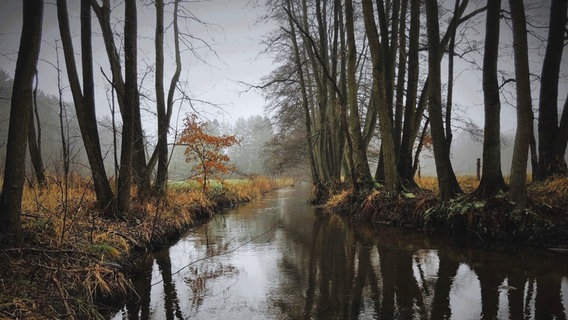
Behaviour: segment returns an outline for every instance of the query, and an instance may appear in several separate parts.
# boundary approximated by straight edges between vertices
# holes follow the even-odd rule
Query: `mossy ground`
[[[126,274],[133,266],[133,258],[158,244],[168,244],[179,238],[186,230],[200,221],[204,221],[221,208],[250,200],[264,193],[293,182],[289,180],[278,181],[256,176],[254,179],[233,180],[212,183],[205,194],[191,182],[173,185],[169,190],[166,201],[142,201],[135,199],[132,213],[118,218],[106,218],[95,206],[95,196],[90,182],[79,178],[70,179],[68,187],[54,179],[43,189],[25,188],[22,219],[23,239],[20,245],[0,248],[0,319],[24,318],[37,319],[59,319],[63,318],[86,319],[100,318],[95,302],[123,297],[132,289]]]

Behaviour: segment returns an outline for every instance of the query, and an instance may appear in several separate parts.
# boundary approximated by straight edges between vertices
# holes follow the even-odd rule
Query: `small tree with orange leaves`
[[[223,149],[230,147],[238,143],[238,139],[233,135],[226,135],[218,136],[210,135],[205,132],[206,127],[206,123],[198,120],[196,114],[190,114],[184,120],[184,128],[177,144],[182,145],[187,147],[185,151],[186,162],[190,163],[195,162],[191,170],[193,177],[200,177],[202,184],[202,191],[206,191],[208,179],[224,174],[234,170],[234,166],[229,163],[230,159],[227,155],[223,153]]]

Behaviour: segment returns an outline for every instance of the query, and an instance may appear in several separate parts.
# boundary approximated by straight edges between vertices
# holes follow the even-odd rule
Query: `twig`
[[[44,253],[65,254],[75,254],[88,255],[94,257],[98,257],[98,255],[87,252],[72,250],[65,250],[61,249],[53,250],[34,248],[8,248],[6,249],[2,249],[2,251],[12,252],[27,251],[38,253]]]
[[[52,279],[58,289],[61,300],[62,300],[66,310],[69,317],[69,319],[75,319],[75,314],[73,310],[69,304],[67,300],[67,295],[65,291],[55,276]]]

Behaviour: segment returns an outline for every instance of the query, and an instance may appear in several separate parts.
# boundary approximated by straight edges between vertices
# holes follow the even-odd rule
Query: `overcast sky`
[[[207,110],[207,117],[232,122],[238,118],[263,113],[264,100],[257,90],[248,90],[241,82],[256,84],[270,71],[271,58],[259,54],[263,48],[260,41],[272,27],[258,21],[262,9],[256,9],[247,4],[248,0],[212,0],[184,2],[184,6],[200,21],[193,19],[180,19],[180,29],[201,40],[195,39],[191,41],[200,59],[187,50],[182,53],[183,67],[181,79],[185,82],[184,86],[199,108]],[[0,0],[0,66],[12,75],[14,71],[21,29],[21,1]],[[56,62],[55,53],[55,40],[59,38],[55,5],[55,1],[46,1],[44,12],[43,37],[39,67],[40,89],[51,94],[57,94],[57,84],[53,66]],[[143,74],[147,67],[153,65],[154,43],[153,45],[155,19],[153,6],[139,7],[139,71]],[[93,16],[93,45],[97,86],[97,116],[108,115],[108,111],[101,68],[110,74],[108,62],[98,27],[98,21]],[[75,52],[80,52],[78,23],[79,1],[71,0],[68,4],[73,35]],[[172,53],[173,42],[171,32],[166,34],[165,63],[166,72],[165,79],[166,89],[175,66]],[[168,5],[166,9],[165,16],[166,24],[171,20],[173,5]],[[153,91],[153,79],[149,77],[144,80],[144,87]],[[124,19],[119,7],[113,14],[114,22]],[[187,103],[181,114],[191,111]],[[67,89],[66,100],[71,101],[70,95]],[[123,28],[121,24],[117,29],[120,34]],[[208,104],[218,105],[222,110]],[[75,60],[80,63],[79,55]],[[62,79],[66,83],[66,74]],[[207,100],[207,104],[198,102]]]
[[[264,47],[261,42],[274,26],[257,22],[264,9],[251,7],[248,0],[208,0],[202,1],[184,1],[184,7],[203,23],[190,19],[180,19],[181,29],[206,42],[209,47],[196,39],[190,41],[203,62],[186,50],[183,54],[183,64],[182,79],[190,96],[197,101],[201,100],[220,106],[224,111],[202,103],[196,103],[196,107],[208,110],[208,117],[230,122],[237,118],[263,113],[264,101],[258,90],[248,90],[240,82],[258,84],[274,67],[271,58],[261,54]],[[463,107],[465,115],[474,120],[479,126],[483,127],[483,101],[481,91],[481,71],[456,59],[454,102]],[[13,73],[21,29],[21,1],[0,0],[0,66],[11,74]],[[55,63],[55,39],[59,38],[54,0],[48,0],[45,7],[43,39],[39,68],[40,76],[40,89],[55,95],[57,91],[54,69],[48,62]],[[152,5],[139,7],[139,70],[142,75],[147,67],[153,65],[154,9]],[[97,80],[97,113],[99,117],[108,114],[108,110],[104,87],[105,82],[99,70],[110,70],[99,31],[97,19],[93,18],[95,68]],[[512,71],[511,29],[503,22],[501,30],[501,53],[499,68]],[[528,15],[536,24],[544,27],[548,25],[548,2],[543,3],[539,0],[526,0]],[[79,0],[68,1],[76,52],[79,52]],[[515,111],[512,105],[503,99],[502,129],[508,133],[515,129]],[[539,58],[532,57],[532,74],[539,75],[544,48],[533,40],[531,47],[542,54]],[[484,34],[484,22],[466,25],[469,37],[480,36],[480,42]],[[166,87],[173,71],[174,65],[170,47],[166,51]],[[566,94],[567,83],[565,78],[560,85],[559,105],[563,104]],[[561,76],[568,77],[568,50],[565,50]],[[124,19],[120,6],[114,12],[112,21],[119,23]],[[145,79],[143,85],[152,96],[153,80],[151,75]],[[538,87],[533,86],[533,106],[538,106]],[[464,56],[481,64],[481,53]],[[172,4],[166,8],[166,21],[172,18]],[[147,112],[145,116],[149,123],[156,123],[153,115]],[[172,43],[171,30],[166,35],[166,46]],[[148,110],[153,110],[152,102],[144,101]],[[482,6],[484,1],[473,2],[471,6]],[[116,24],[117,32],[122,33],[122,24]],[[181,114],[191,111],[186,104]],[[72,100],[67,89],[66,100]],[[448,9],[454,7],[449,0]],[[512,84],[510,92],[515,92]],[[480,15],[482,22],[485,15]]]

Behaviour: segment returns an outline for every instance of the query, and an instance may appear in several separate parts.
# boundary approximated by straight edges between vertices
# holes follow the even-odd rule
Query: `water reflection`
[[[419,233],[381,226],[355,226],[337,217],[323,215],[305,203],[306,189],[298,188],[278,191],[265,198],[218,216],[209,223],[195,230],[176,245],[147,257],[140,263],[140,272],[133,281],[138,294],[115,315],[116,319],[430,319],[566,319],[568,315],[568,259],[565,255],[530,251],[502,252],[477,250],[452,244],[446,239],[427,237]]]

